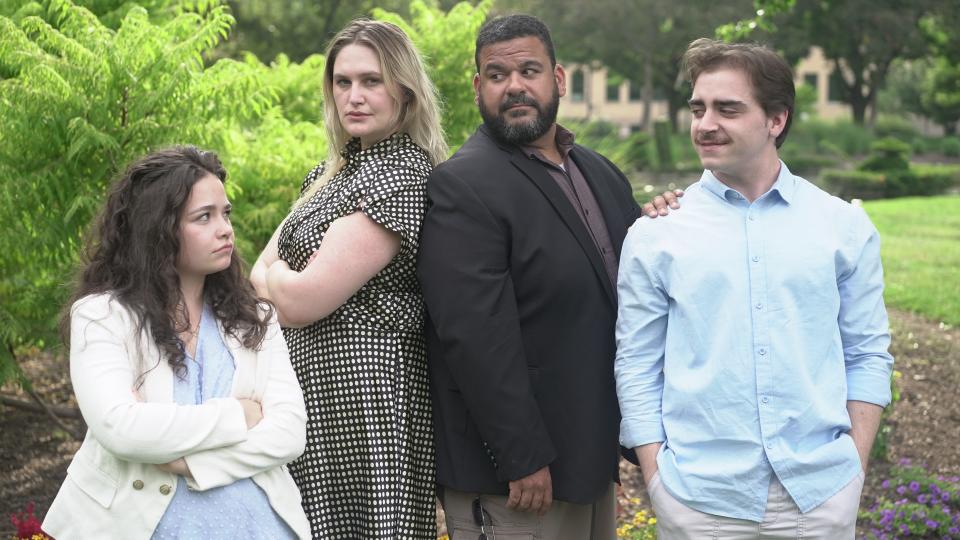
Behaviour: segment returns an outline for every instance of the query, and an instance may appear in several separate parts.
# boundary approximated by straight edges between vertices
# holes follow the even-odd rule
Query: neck
[[[538,150],[545,158],[555,163],[562,163],[563,161],[559,148],[556,143],[556,136],[557,126],[555,122],[545,134],[525,146]]]
[[[780,170],[780,162],[777,153],[773,150],[772,155],[764,158],[735,171],[725,171],[715,170],[711,171],[722,183],[736,190],[752,202],[770,190],[778,178]]]
[[[205,277],[185,279],[181,276],[181,291],[187,312],[194,323],[199,320],[199,315],[202,310],[203,298],[203,292]]]

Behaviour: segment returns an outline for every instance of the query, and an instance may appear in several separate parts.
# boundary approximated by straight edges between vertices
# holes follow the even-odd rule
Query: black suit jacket
[[[434,412],[438,483],[461,491],[506,494],[509,483],[550,464],[555,499],[590,504],[617,478],[619,414],[613,371],[615,348],[616,292],[605,271],[598,250],[574,208],[542,164],[526,156],[520,149],[497,142],[482,125],[455,155],[435,169],[428,180],[429,207],[422,230],[418,272],[428,311],[426,331]],[[597,198],[618,257],[626,230],[641,215],[627,180],[617,168],[601,155],[577,145],[570,153]]]

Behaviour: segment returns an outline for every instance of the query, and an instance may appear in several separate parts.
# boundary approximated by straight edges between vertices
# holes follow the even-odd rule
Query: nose
[[[699,131],[706,132],[715,131],[718,127],[716,122],[717,118],[715,113],[709,108],[707,108],[699,119],[697,119],[697,126]]]
[[[360,85],[352,85],[349,92],[349,100],[350,104],[354,105],[363,104],[364,100],[363,90]]]
[[[514,71],[509,74],[507,81],[507,85],[506,89],[509,94],[514,95],[525,92],[524,88],[522,76],[518,71]]]
[[[220,220],[217,232],[219,238],[229,239],[233,235],[233,231],[232,224],[227,215],[223,215]]]

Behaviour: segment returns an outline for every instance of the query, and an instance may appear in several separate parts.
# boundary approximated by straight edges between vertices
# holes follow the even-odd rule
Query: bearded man
[[[555,123],[560,98],[566,92],[564,69],[557,63],[549,31],[541,21],[525,14],[489,20],[480,30],[476,43],[474,89],[484,123],[453,157],[433,170],[428,182],[429,207],[423,228],[417,269],[428,311],[426,334],[434,411],[438,490],[452,538],[522,534],[551,539],[615,538],[615,483],[618,478],[618,409],[613,368],[615,354],[616,288],[619,252],[627,229],[642,213],[622,172],[603,156],[574,143],[574,134]],[[642,210],[652,216],[676,199],[672,192]]]

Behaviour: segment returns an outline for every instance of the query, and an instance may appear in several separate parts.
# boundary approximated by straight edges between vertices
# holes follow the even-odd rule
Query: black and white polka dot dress
[[[288,467],[301,491],[314,538],[360,539],[367,538],[435,538],[435,475],[430,397],[423,333],[423,302],[414,270],[419,233],[426,206],[426,180],[432,166],[426,154],[405,134],[397,134],[363,151],[356,139],[346,146],[347,165],[309,200],[291,213],[279,237],[279,255],[295,270],[303,269],[334,220],[359,210],[381,225],[401,235],[401,252],[381,271],[331,315],[305,328],[284,330],[293,365],[303,389],[308,412],[306,453]],[[319,166],[306,176],[303,190],[323,174]]]

